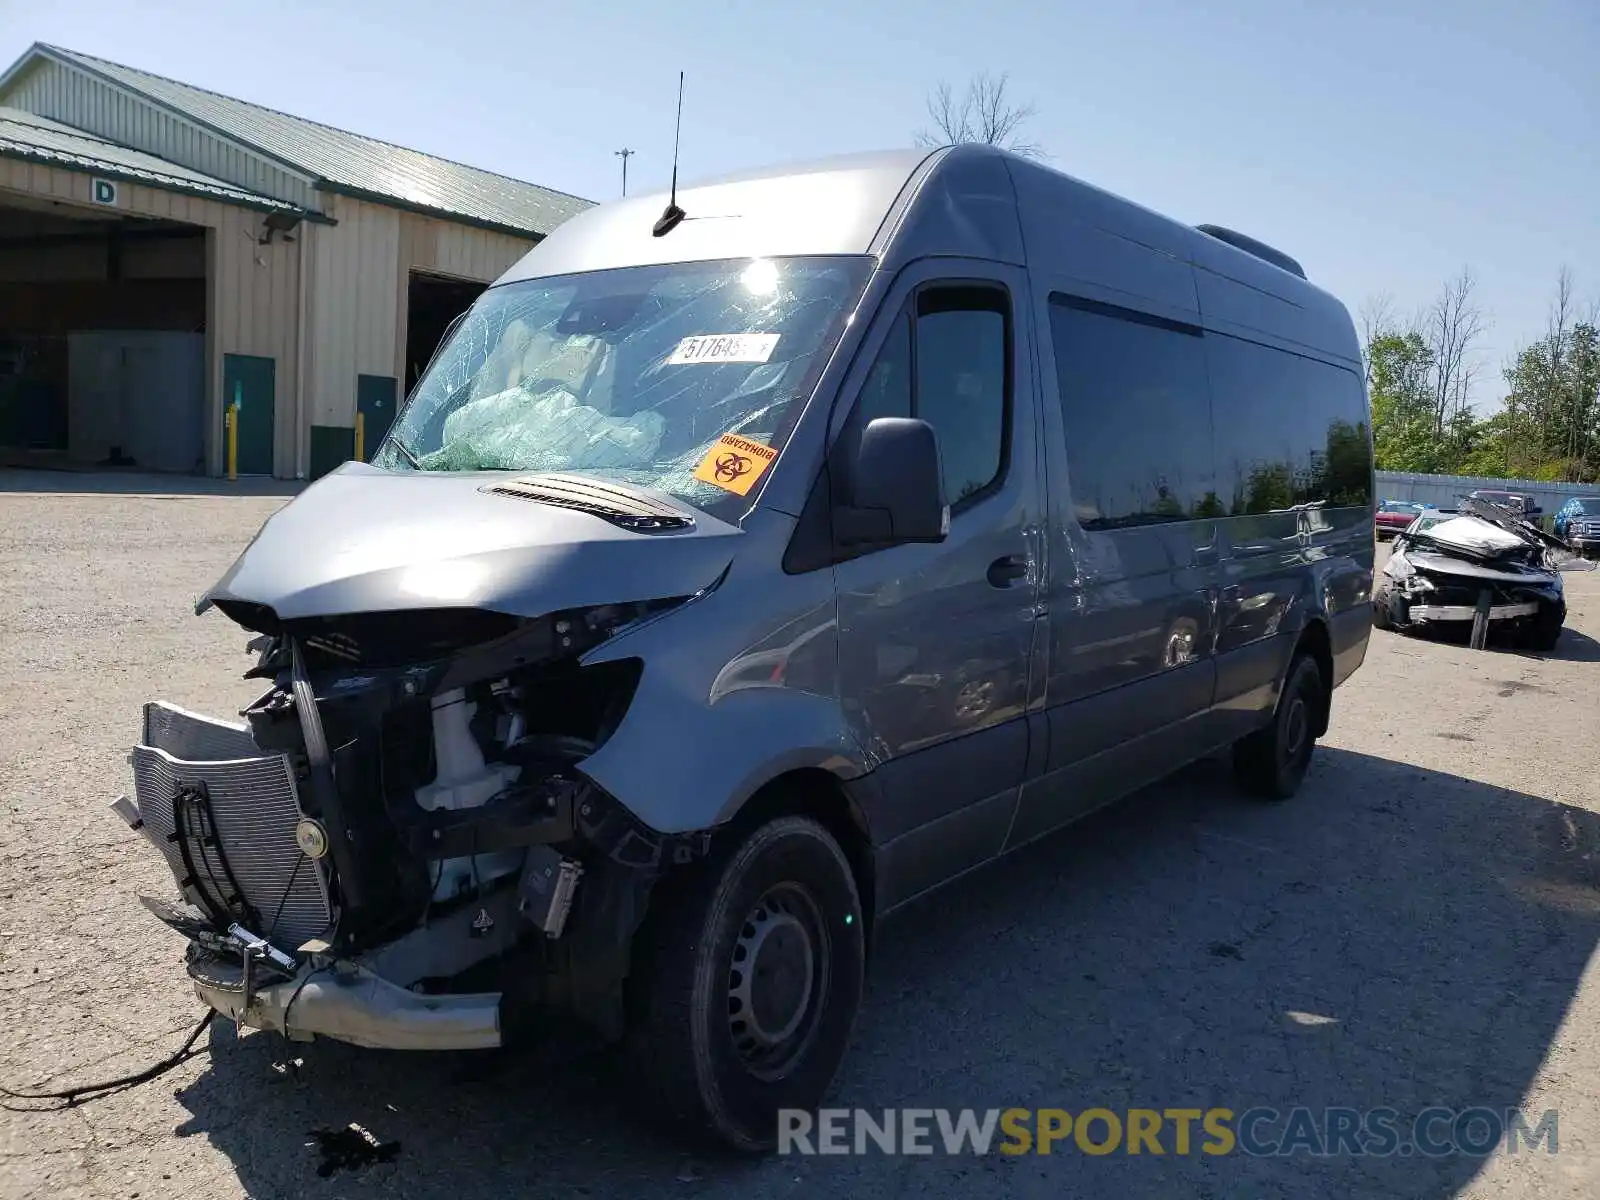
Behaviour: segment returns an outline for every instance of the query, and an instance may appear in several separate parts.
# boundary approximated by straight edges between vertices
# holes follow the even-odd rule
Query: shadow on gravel
[[[1543,661],[1600,662],[1600,642],[1568,625],[1562,631],[1555,648],[1549,651],[1534,651],[1523,646],[1513,633],[1491,630],[1485,652],[1506,654]],[[1463,647],[1470,645],[1470,625],[1462,622],[1425,630],[1411,631],[1381,631],[1381,635],[1420,642],[1434,642]]]
[[[1543,653],[1522,652],[1523,656],[1543,660],[1592,663],[1600,661],[1600,643],[1593,638],[1573,628],[1569,627],[1562,631],[1561,637],[1553,650]]]
[[[1277,807],[1240,800],[1217,762],[1207,762],[939,894],[884,929],[858,1034],[832,1103],[861,1107],[1088,1108],[1394,1108],[1403,1132],[1421,1109],[1515,1108],[1533,1081],[1600,935],[1600,818],[1582,809],[1356,753],[1323,748],[1298,799]],[[609,1059],[543,1053],[419,1057],[218,1033],[211,1067],[179,1097],[193,1115],[178,1133],[205,1137],[231,1159],[249,1195],[283,1197],[379,1190],[420,1200],[511,1196],[950,1196],[1453,1197],[1482,1163],[1467,1156],[1218,1157],[1176,1153],[1169,1125],[1163,1155],[1085,1155],[1067,1141],[1048,1156],[788,1158],[760,1162],[690,1161],[630,1109],[627,1072]],[[393,1160],[319,1180],[318,1136],[354,1125],[400,1150]],[[300,1054],[299,1068],[277,1071],[274,1063]]]
[[[69,495],[118,495],[156,497],[292,497],[307,486],[304,482],[254,477],[230,480],[190,475],[130,471],[113,468],[97,469],[26,469],[0,466],[0,494]]]

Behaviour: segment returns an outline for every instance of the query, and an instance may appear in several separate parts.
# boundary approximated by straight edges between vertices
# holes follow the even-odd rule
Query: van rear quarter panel
[[[1257,726],[1275,703],[1290,653],[1309,620],[1324,620],[1332,643],[1336,683],[1360,664],[1367,641],[1373,548],[1370,506],[1261,516],[1241,515],[1087,534],[1078,523],[1062,451],[1066,437],[1049,328],[1052,293],[1093,300],[1319,360],[1329,367],[1359,372],[1359,351],[1353,323],[1341,302],[1302,279],[1194,229],[1036,165],[1013,161],[1040,341],[1044,431],[1051,460],[1049,728],[1046,774],[1025,787],[1010,845],[1019,844],[1094,805],[1087,783],[1134,785]],[[1158,633],[1195,614],[1185,602],[1210,596],[1210,618],[1200,606],[1204,648],[1198,661],[1164,666],[1149,656],[1111,655],[1112,669],[1086,672],[1096,644]],[[1213,393],[1213,459],[1224,459],[1242,424],[1207,378],[1200,387]],[[1314,428],[1340,415],[1308,413],[1306,453],[1324,448]],[[1288,393],[1284,404],[1316,404],[1318,396]],[[1361,415],[1370,449],[1370,416],[1361,390]]]
[[[1233,520],[1232,586],[1247,597],[1278,589],[1284,610],[1277,626],[1287,637],[1240,646],[1240,660],[1266,653],[1273,669],[1270,687],[1235,695],[1233,683],[1261,677],[1245,661],[1219,667],[1218,697],[1237,728],[1247,723],[1256,702],[1274,698],[1288,659],[1284,641],[1293,639],[1311,618],[1327,622],[1332,652],[1335,685],[1341,683],[1364,662],[1371,626],[1370,599],[1374,567],[1373,497],[1369,489],[1366,505],[1328,506],[1320,513],[1302,515],[1294,532],[1284,530],[1277,546],[1267,549],[1261,540],[1239,535],[1240,521]],[[1361,415],[1370,452],[1372,430],[1357,333],[1347,307],[1324,290],[1196,230],[1192,235],[1197,293],[1206,329],[1315,359],[1350,373],[1352,393],[1359,387]],[[1219,411],[1214,435],[1219,458],[1227,441],[1228,420],[1225,407]]]

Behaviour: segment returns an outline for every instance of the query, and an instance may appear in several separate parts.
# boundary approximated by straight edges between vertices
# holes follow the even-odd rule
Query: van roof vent
[[[551,473],[525,476],[480,488],[486,493],[522,499],[587,513],[596,516],[622,528],[641,533],[657,533],[688,528],[694,525],[693,518],[679,510],[629,489],[601,483],[584,477]]]
[[[1241,233],[1218,225],[1204,224],[1195,227],[1201,232],[1261,259],[1302,279],[1307,279],[1305,271],[1297,261],[1277,249]]]

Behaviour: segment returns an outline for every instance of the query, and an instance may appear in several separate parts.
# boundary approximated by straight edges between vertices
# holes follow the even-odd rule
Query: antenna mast
[[[670,198],[669,204],[653,228],[653,235],[657,237],[663,236],[674,228],[685,218],[686,214],[676,203],[676,190],[678,167],[684,82],[684,72],[680,70]]]
[[[627,159],[637,152],[629,148],[624,148],[614,152],[615,155],[620,157],[622,161],[622,196],[625,197],[627,193]]]

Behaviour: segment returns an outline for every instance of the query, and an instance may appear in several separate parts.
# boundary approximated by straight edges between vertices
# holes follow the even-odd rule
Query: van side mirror
[[[870,421],[861,434],[848,473],[848,504],[835,510],[835,533],[842,544],[852,545],[942,542],[949,534],[949,508],[944,491],[941,460],[936,434],[929,422],[915,418],[883,417]]]

